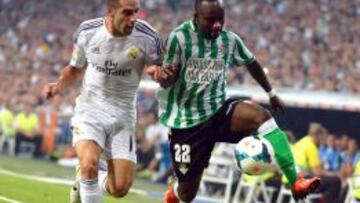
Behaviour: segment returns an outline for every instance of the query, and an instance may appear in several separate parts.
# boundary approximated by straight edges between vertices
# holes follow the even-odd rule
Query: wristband
[[[271,98],[275,97],[277,94],[275,90],[275,89],[270,90],[272,91],[267,92],[268,97]]]

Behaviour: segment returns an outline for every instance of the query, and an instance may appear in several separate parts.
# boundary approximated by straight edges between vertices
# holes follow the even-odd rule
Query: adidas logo
[[[100,54],[100,48],[98,47],[94,47],[91,49],[91,53],[96,54]]]

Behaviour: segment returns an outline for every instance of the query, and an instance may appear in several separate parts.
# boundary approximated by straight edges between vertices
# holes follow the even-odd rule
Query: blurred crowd
[[[305,2],[296,0],[287,1],[283,0],[242,1],[234,0],[227,0],[226,27],[241,35],[249,48],[267,69],[268,74],[273,84],[277,86],[316,91],[325,91],[355,94],[360,93],[360,85],[356,82],[360,77],[360,27],[360,5],[352,0],[329,0],[309,1]],[[25,89],[30,95],[38,96],[40,85],[47,81],[52,80],[63,66],[68,63],[72,48],[72,35],[78,25],[85,19],[102,16],[105,12],[104,1],[98,0],[65,1],[47,0],[0,0],[0,75],[2,76],[0,86],[1,97],[8,97],[21,94]],[[142,2],[142,8],[139,17],[148,20],[161,34],[165,42],[169,32],[181,22],[192,18],[193,12],[193,0],[147,0]],[[229,84],[253,84],[254,82],[244,68],[230,70]]]
[[[104,0],[26,0],[0,0],[0,117],[1,129],[0,150],[9,149],[11,154],[20,154],[29,149],[34,157],[73,157],[74,153],[71,147],[71,132],[69,123],[75,98],[79,91],[80,83],[50,102],[44,102],[40,92],[44,84],[55,79],[62,68],[68,64],[72,49],[72,34],[83,20],[103,16],[105,12]],[[243,0],[226,0],[227,14],[226,27],[240,35],[248,47],[264,66],[269,77],[274,86],[313,91],[325,91],[352,94],[360,93],[360,51],[360,4],[352,0],[320,0],[314,1],[286,0],[263,0],[259,1]],[[138,94],[138,119],[137,136],[139,160],[138,170],[154,181],[164,181],[171,170],[166,141],[167,137],[167,130],[157,122],[157,105],[152,91],[144,90]],[[352,175],[360,157],[356,140],[345,136],[328,136],[317,143],[321,157],[321,169],[314,169],[316,173],[333,176],[343,180]],[[157,29],[165,42],[169,32],[183,21],[191,19],[193,14],[193,0],[143,0],[140,18],[145,19]],[[228,84],[233,85],[255,85],[245,68],[233,69],[229,70]]]
[[[349,190],[349,180],[353,177],[360,175],[360,149],[356,137],[345,134],[339,135],[335,135],[328,131],[322,124],[313,122],[314,123],[310,123],[307,135],[303,136],[299,140],[295,140],[295,136],[290,132],[288,132],[288,136],[291,143],[295,160],[299,173],[304,176],[307,177],[317,176],[321,178],[321,185],[319,191],[322,195],[322,202],[331,202],[338,203],[345,202],[346,195]],[[356,191],[352,185],[351,191],[356,198],[360,198],[359,191]]]

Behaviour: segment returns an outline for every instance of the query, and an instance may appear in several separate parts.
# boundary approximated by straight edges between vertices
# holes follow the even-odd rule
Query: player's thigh
[[[224,102],[222,106],[210,121],[214,129],[213,131],[216,141],[219,142],[237,143],[244,137],[249,135],[257,130],[261,124],[270,118],[270,114],[262,107],[256,104],[242,99],[238,97],[231,97]]]
[[[236,103],[234,107],[231,117],[230,125],[230,129],[231,133],[248,134],[249,134],[257,130],[262,123],[271,118],[269,111],[259,105],[249,101],[244,101]]]
[[[97,177],[98,164],[102,151],[101,147],[95,142],[91,140],[82,140],[78,142],[77,143],[75,147],[76,152],[79,159],[81,176],[85,178],[93,178]]]
[[[215,143],[215,141],[212,136],[211,128],[207,127],[205,123],[204,125],[195,127],[188,129],[172,129],[169,136],[170,142],[169,144],[171,157],[174,170],[179,182],[190,182],[199,177],[201,177],[203,170],[208,166],[210,157]]]
[[[136,156],[135,131],[131,122],[127,125],[122,125],[126,127],[122,128],[114,129],[114,130],[107,139],[105,146],[104,156],[107,161],[108,159],[108,166],[109,180],[112,188],[116,190],[127,190],[131,186],[135,171],[137,159]]]
[[[81,174],[88,178],[97,176],[97,169],[99,161],[100,156],[103,151],[105,144],[106,134],[103,121],[106,120],[103,116],[97,116],[98,114],[94,112],[88,111],[75,113],[71,121],[71,125],[73,137],[73,145],[75,148],[78,158],[79,158]]]
[[[98,114],[91,112],[87,112],[89,113],[75,113],[75,114],[71,120],[71,126],[73,137],[72,143],[75,148],[76,148],[77,144],[83,141],[91,141],[95,143],[102,149],[104,149],[105,145],[107,131],[106,133],[106,123],[103,122],[107,120],[107,118],[102,116],[98,116]]]
[[[106,160],[115,159],[121,159],[128,160],[136,164],[137,160],[136,153],[135,132],[133,125],[129,123],[128,125],[123,125],[126,127],[122,128],[114,129],[111,133],[107,138],[105,143],[104,152],[104,156]]]
[[[110,185],[109,185],[113,192],[114,191],[121,191],[124,193],[128,193],[126,192],[130,189],[135,173],[136,167],[136,163],[130,160],[124,159],[111,159],[107,161],[108,165],[108,180]]]

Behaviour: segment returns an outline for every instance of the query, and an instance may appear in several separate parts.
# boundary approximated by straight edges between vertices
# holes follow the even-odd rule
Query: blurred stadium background
[[[339,184],[327,187],[338,187],[343,202],[360,200],[360,196],[356,186],[360,184],[356,177],[360,176],[360,152],[358,146],[360,138],[360,2],[356,0],[318,0],[314,1],[284,0],[224,0],[227,7],[226,26],[241,35],[247,45],[266,68],[267,74],[287,105],[287,113],[283,115],[274,114],[280,126],[286,130],[295,143],[308,135],[319,138],[316,144],[321,165],[315,169],[309,163],[306,168],[313,173],[337,178]],[[72,136],[68,123],[80,84],[69,90],[49,103],[45,102],[41,95],[42,86],[46,83],[54,80],[63,66],[68,63],[72,48],[72,35],[79,23],[86,19],[101,16],[105,13],[104,0],[0,0],[0,198],[0,202],[26,203],[67,202],[69,186],[73,177],[73,167],[76,163],[75,155],[71,145]],[[167,131],[157,121],[157,104],[154,95],[156,84],[146,80],[146,75],[138,95],[138,106],[137,141],[139,162],[137,178],[131,194],[122,202],[161,202],[161,192],[165,191],[167,177],[171,172],[167,143]],[[285,183],[271,184],[271,180],[278,180],[281,175],[275,172],[269,176],[248,180],[239,174],[232,164],[231,155],[220,145],[215,152],[210,166],[204,177],[209,182],[203,182],[201,190],[202,201],[211,202],[249,202],[258,199],[266,201],[266,196],[262,192],[272,195],[275,202],[280,187],[280,196],[286,194]],[[193,0],[143,0],[140,18],[147,20],[157,29],[165,40],[168,33],[182,21],[190,19],[193,13]],[[244,68],[233,69],[229,70],[228,82],[230,95],[239,95],[267,106],[266,96],[246,72]],[[15,142],[20,133],[26,130],[32,137],[30,141]],[[36,177],[56,178],[56,183],[39,181]],[[298,158],[307,156],[305,149],[299,151]],[[313,202],[321,202],[324,195],[320,193]],[[237,193],[239,188],[247,188],[249,196],[243,192]]]

